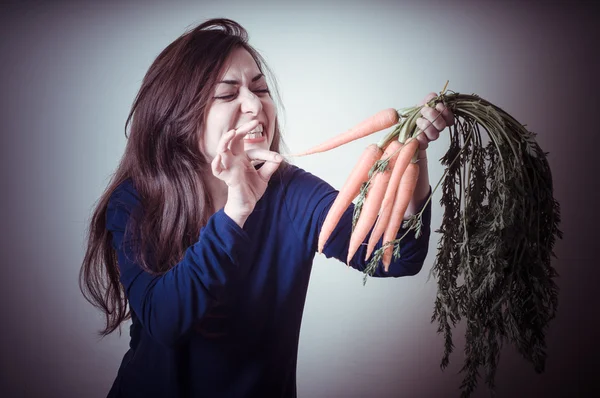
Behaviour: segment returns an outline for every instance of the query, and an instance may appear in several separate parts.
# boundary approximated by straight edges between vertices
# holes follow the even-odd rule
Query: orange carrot
[[[349,264],[351,259],[354,255],[375,222],[391,173],[389,163],[386,171],[375,174],[372,180],[361,210],[360,215],[351,236],[348,251],[347,264]],[[398,149],[400,143],[394,144],[392,143],[387,147],[380,160],[385,160],[391,157],[394,152]],[[394,157],[398,157],[397,153]]]
[[[416,163],[410,163],[402,177],[395,199],[393,208],[391,218],[384,234],[383,240],[383,244],[394,240],[401,226],[407,208],[413,195],[418,180],[419,172],[419,165]],[[389,245],[384,251],[383,258],[383,262],[385,270],[387,273],[393,252],[393,245]]]
[[[356,164],[343,186],[340,190],[326,217],[321,229],[318,240],[318,252],[322,253],[323,248],[327,240],[335,228],[343,214],[353,200],[358,194],[362,185],[368,178],[368,173],[371,168],[380,157],[382,152],[381,148],[376,144],[370,144],[363,152],[359,160]]]
[[[403,147],[401,152],[405,152],[405,155],[399,156],[393,167],[388,185],[383,199],[381,204],[380,213],[368,243],[365,261],[368,259],[374,248],[386,229],[389,221],[396,193],[402,177],[411,160],[412,156],[419,146],[418,140],[412,139]]]
[[[324,152],[369,135],[394,125],[398,123],[399,117],[398,113],[394,108],[390,108],[381,111],[364,120],[352,128],[302,153],[290,155],[291,156],[304,156],[316,153]]]

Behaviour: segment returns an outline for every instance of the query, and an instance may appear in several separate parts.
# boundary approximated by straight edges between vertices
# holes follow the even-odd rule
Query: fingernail
[[[275,158],[276,162],[277,160],[278,162],[283,160],[282,156],[280,155],[276,155]]]

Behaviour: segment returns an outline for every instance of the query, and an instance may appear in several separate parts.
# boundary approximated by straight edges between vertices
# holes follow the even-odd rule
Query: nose
[[[241,109],[242,113],[250,113],[254,115],[258,115],[262,109],[262,103],[258,97],[250,90],[244,89],[241,96]]]

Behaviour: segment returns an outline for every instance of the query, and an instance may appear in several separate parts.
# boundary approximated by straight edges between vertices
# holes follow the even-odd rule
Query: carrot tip
[[[347,265],[350,266],[350,264],[352,257],[350,256],[348,256],[346,262]]]
[[[384,267],[384,270],[387,272],[389,268],[390,262],[390,261],[389,257],[384,255],[383,263]]]

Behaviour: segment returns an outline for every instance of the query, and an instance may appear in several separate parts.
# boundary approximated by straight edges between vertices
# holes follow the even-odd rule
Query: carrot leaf
[[[465,358],[462,368],[461,397],[471,397],[481,378],[491,391],[495,390],[495,375],[503,344],[510,343],[539,372],[544,372],[546,357],[545,335],[550,322],[556,315],[558,303],[558,287],[554,279],[559,275],[551,264],[555,240],[563,238],[560,229],[560,205],[553,195],[552,175],[547,159],[548,154],[541,149],[536,141],[536,135],[502,109],[474,94],[468,95],[445,90],[426,105],[433,107],[441,101],[455,114],[455,125],[449,128],[450,146],[440,161],[446,169],[427,201],[441,188],[441,204],[444,210],[440,227],[435,232],[440,234],[436,257],[430,274],[436,278],[438,287],[431,322],[438,322],[438,331],[444,337],[444,351],[440,366],[446,369],[453,351],[452,330],[460,321],[466,322]],[[422,235],[422,211],[403,221],[403,235],[375,250],[364,271],[363,286],[381,264],[383,253],[389,245],[394,245],[393,259],[399,260],[401,240],[412,230],[417,238]],[[422,105],[399,111],[401,120],[397,127],[381,141],[382,146],[394,139],[404,142],[420,133],[416,125]],[[361,195],[367,195],[368,181]],[[355,210],[360,211],[361,197]]]

